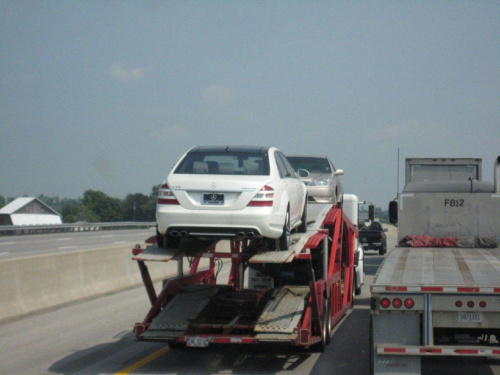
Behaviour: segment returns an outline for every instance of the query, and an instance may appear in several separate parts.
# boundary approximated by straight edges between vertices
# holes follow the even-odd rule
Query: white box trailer
[[[417,181],[409,182],[398,198],[397,204],[391,204],[390,215],[394,220],[397,212],[398,234],[398,246],[386,256],[371,286],[371,352],[372,370],[374,374],[420,374],[420,359],[424,356],[465,356],[500,357],[500,250],[498,246],[500,239],[500,196],[498,180],[500,156],[495,163],[495,183],[486,183],[467,176],[449,178],[449,169],[441,158],[445,179],[437,179],[439,169],[432,168],[432,178],[426,181],[421,174]],[[411,159],[407,164],[407,177],[413,163],[419,163],[420,159]],[[455,158],[452,164],[455,171],[460,169]],[[459,159],[468,163],[478,159]]]

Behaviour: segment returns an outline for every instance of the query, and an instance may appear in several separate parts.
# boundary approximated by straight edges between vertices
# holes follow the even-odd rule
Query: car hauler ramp
[[[259,241],[230,241],[229,251],[221,251],[215,242],[197,249],[162,249],[155,244],[144,249],[134,248],[134,259],[138,262],[152,306],[143,322],[137,323],[134,330],[138,340],[167,341],[170,345],[205,346],[215,343],[256,344],[266,342],[282,343],[324,349],[330,338],[331,327],[352,307],[352,287],[356,228],[344,215],[341,208],[330,204],[308,204],[307,233],[292,233],[292,244],[287,251],[270,251],[260,245]],[[190,257],[190,272],[185,276],[180,268],[178,277],[163,281],[163,290],[157,296],[145,265],[145,261],[168,262],[174,260],[181,262],[184,257]],[[230,261],[230,271],[227,285],[218,284],[214,265],[217,258]],[[245,270],[262,272],[271,283],[259,285],[250,282],[250,276],[247,286],[244,282]],[[198,267],[200,258],[209,258],[209,268],[199,272]]]

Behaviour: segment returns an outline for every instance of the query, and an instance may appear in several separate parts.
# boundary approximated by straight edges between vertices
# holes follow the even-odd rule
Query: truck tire
[[[383,244],[382,246],[379,250],[379,255],[385,255],[387,251],[387,249],[386,245],[384,246]]]
[[[168,342],[167,340],[168,347],[169,345],[170,350],[176,350],[185,349],[187,344],[179,342],[171,340],[169,340]]]
[[[374,351],[373,332],[373,325],[372,318],[370,318],[370,326],[369,330],[370,338],[369,343],[370,341],[370,375],[374,375]]]
[[[328,345],[329,344],[331,340],[332,328],[332,302],[331,297],[327,299],[327,312],[328,316],[327,323],[327,329],[326,334],[327,332],[326,339],[326,345]]]
[[[357,275],[358,274],[354,273],[354,285],[355,295],[358,296],[361,294],[361,285],[357,285],[361,283],[358,280]],[[353,298],[353,302],[354,304],[354,300]]]
[[[331,333],[329,329],[329,320],[328,318],[330,314],[329,309],[329,305],[327,301],[326,297],[323,297],[323,303],[321,327],[321,341],[318,343],[311,346],[311,350],[314,352],[324,352],[327,346],[330,341],[330,335]]]

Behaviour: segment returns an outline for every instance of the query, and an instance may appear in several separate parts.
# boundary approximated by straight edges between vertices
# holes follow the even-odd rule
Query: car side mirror
[[[299,177],[306,178],[304,177],[309,177],[310,174],[309,171],[308,171],[304,169],[298,169],[298,173]]]
[[[397,224],[398,220],[398,203],[396,200],[389,202],[389,220],[391,224]]]
[[[342,169],[337,169],[334,173],[335,176],[339,176],[344,174],[344,170]]]

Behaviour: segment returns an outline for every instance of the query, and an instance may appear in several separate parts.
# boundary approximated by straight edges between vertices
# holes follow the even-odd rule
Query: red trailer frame
[[[249,241],[230,241],[230,252],[217,251],[217,241],[194,252],[191,248],[189,253],[172,249],[160,249],[155,244],[142,250],[139,246],[133,249],[133,259],[137,261],[152,306],[143,321],[135,324],[134,331],[137,340],[156,341],[166,341],[172,346],[205,346],[209,344],[238,344],[285,343],[289,345],[308,347],[314,350],[323,351],[330,340],[332,329],[352,307],[354,291],[354,250],[357,228],[345,215],[340,207],[329,205],[322,221],[314,226],[314,230],[298,235],[304,245],[299,248],[293,246],[287,251],[267,251],[259,252],[249,251]],[[266,332],[264,328],[257,332],[257,320],[261,319],[266,306],[287,293],[295,294],[295,299],[301,293],[307,297],[303,307],[295,311],[296,319],[287,334]],[[278,288],[243,289],[243,275],[246,268],[270,263],[278,270],[286,266],[308,282],[301,286],[282,285]],[[154,320],[162,312],[167,316],[176,314],[175,304],[179,304],[182,298],[192,298],[195,302],[204,301],[199,307],[197,318],[181,321],[183,328],[174,332],[161,330],[148,332]],[[182,261],[178,262],[178,277],[164,280],[161,292],[157,295],[145,262],[178,260],[189,255],[191,259],[189,274],[182,275]],[[231,265],[227,286],[216,285],[216,258],[230,260]],[[209,258],[208,270],[198,270],[201,258]],[[225,314],[234,314],[223,318],[209,302],[215,298],[219,299],[214,305]],[[188,296],[187,292],[203,294]],[[147,242],[155,243],[155,236]],[[234,307],[234,312],[229,311]]]

